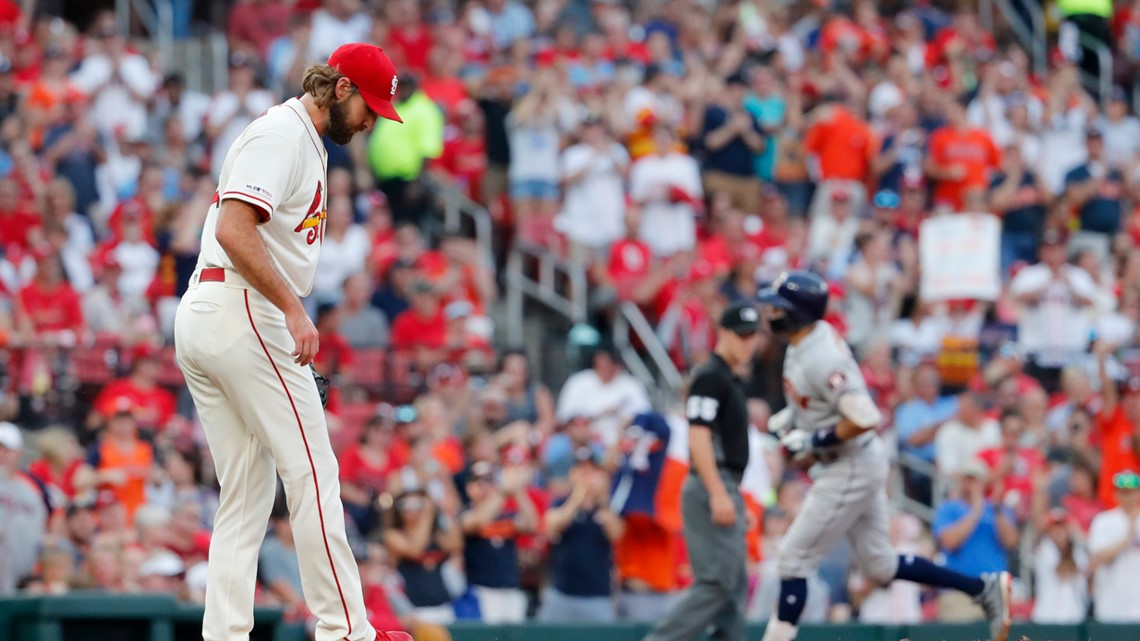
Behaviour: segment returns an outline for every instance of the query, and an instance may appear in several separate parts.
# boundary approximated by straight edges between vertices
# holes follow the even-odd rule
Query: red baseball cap
[[[403,122],[392,103],[397,91],[398,79],[396,69],[381,47],[364,43],[350,43],[341,46],[330,56],[328,63],[351,81],[358,89],[367,105],[381,117],[398,122]]]

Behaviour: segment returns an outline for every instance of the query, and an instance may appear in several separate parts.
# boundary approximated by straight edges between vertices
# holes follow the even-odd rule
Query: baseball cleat
[[[983,591],[974,599],[983,609],[989,626],[992,641],[1007,641],[1011,623],[1010,607],[1012,583],[1012,577],[1008,572],[988,573],[982,575],[984,586]]]

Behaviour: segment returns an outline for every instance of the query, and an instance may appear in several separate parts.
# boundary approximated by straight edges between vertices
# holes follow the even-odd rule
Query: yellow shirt
[[[425,161],[439,157],[442,152],[444,123],[443,111],[421,91],[417,91],[406,102],[395,105],[404,122],[400,123],[379,118],[368,143],[368,160],[374,174],[380,180],[395,179],[413,180],[421,174]]]

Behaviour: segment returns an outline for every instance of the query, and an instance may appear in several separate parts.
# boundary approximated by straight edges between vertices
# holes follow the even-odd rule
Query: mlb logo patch
[[[270,200],[273,198],[272,194],[266,189],[262,187],[252,184],[248,184],[244,186],[248,190],[259,194]]]

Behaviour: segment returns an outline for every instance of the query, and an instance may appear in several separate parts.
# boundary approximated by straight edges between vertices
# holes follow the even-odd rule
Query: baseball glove
[[[310,368],[319,394],[322,406],[323,407],[327,406],[329,398],[329,394],[331,383],[329,379],[319,373],[311,363]]]

